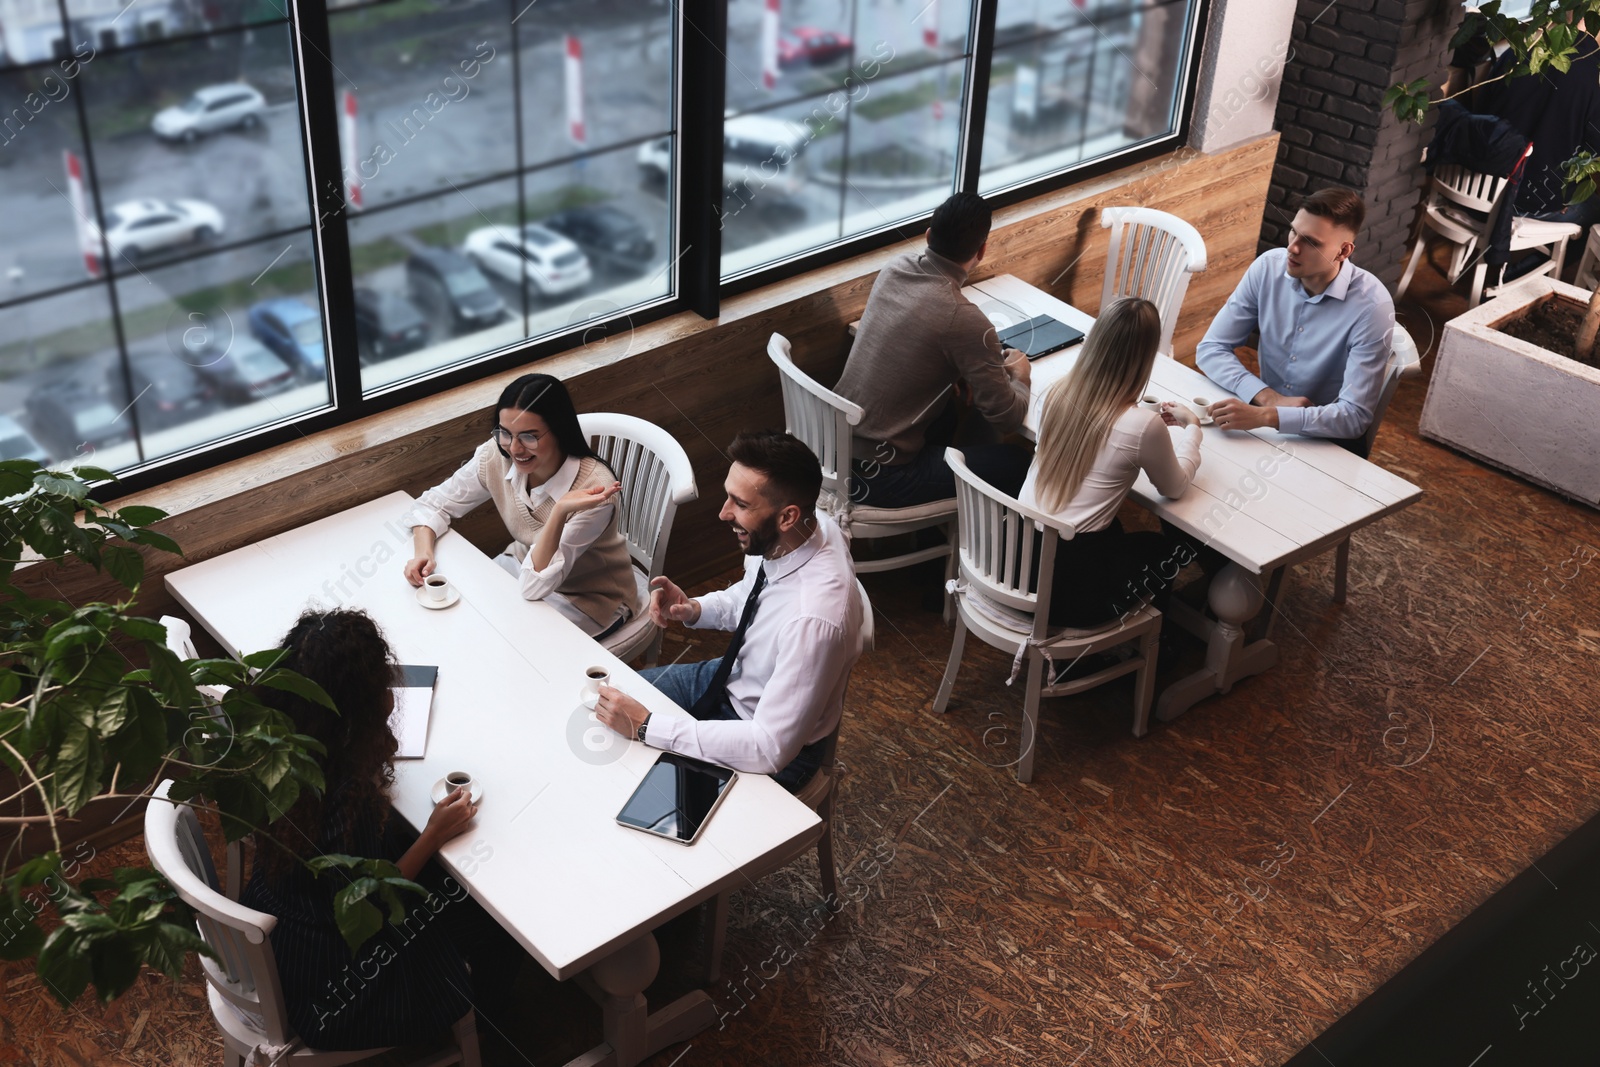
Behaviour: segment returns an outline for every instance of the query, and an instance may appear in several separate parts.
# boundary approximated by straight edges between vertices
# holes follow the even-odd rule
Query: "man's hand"
[[[1225,430],[1250,430],[1260,428],[1278,428],[1277,406],[1255,406],[1234,398],[1228,398],[1213,403],[1210,407],[1210,413],[1218,427]]]
[[[1003,368],[1012,379],[1026,385],[1031,386],[1031,365],[1025,353],[1011,348],[1003,348],[1002,355],[1004,361]]]
[[[1279,393],[1269,387],[1262,389],[1252,400],[1252,404],[1259,406],[1288,407],[1307,407],[1311,406],[1310,398],[1298,396],[1290,397]]]
[[[678,586],[664,575],[651,579],[650,618],[655,625],[665,628],[673,621],[691,625],[699,620],[701,612],[700,603],[689,598]]]
[[[639,725],[643,723],[649,713],[638,701],[611,686],[602,685],[599,690],[599,698],[595,709],[597,717],[601,723],[631,740],[635,737]]]

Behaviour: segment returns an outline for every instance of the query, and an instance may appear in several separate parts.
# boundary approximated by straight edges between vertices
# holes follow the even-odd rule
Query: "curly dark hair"
[[[382,826],[389,812],[387,789],[393,780],[393,759],[399,744],[388,724],[395,658],[374,620],[362,611],[307,611],[302,614],[280,643],[287,653],[277,665],[315,681],[328,693],[338,712],[282,690],[262,688],[260,699],[290,716],[299,732],[319,740],[327,750],[320,759],[326,786],[321,795],[305,790],[294,805],[263,832],[271,840],[256,852],[269,871],[280,872],[292,866],[292,857],[308,858],[320,851],[349,851],[354,829],[364,824]],[[323,839],[330,831],[336,840]]]

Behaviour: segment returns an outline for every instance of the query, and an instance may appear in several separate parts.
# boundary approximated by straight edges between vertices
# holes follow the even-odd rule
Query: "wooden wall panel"
[[[764,346],[773,331],[791,338],[797,363],[824,382],[836,381],[846,354],[846,324],[861,316],[877,269],[892,256],[921,245],[921,237],[730,299],[715,323],[685,313],[543,361],[537,367],[567,380],[579,409],[625,411],[661,424],[683,443],[694,463],[701,499],[680,511],[670,553],[669,574],[691,582],[726,570],[737,559],[734,543],[717,518],[726,463],[721,451],[740,429],[782,425],[781,396]],[[401,488],[415,494],[437,483],[468,457],[487,431],[490,404],[510,372],[143,492],[125,502],[149,503],[174,513],[161,527],[184,547],[188,561],[202,560]],[[1191,221],[1207,239],[1210,268],[1191,283],[1175,340],[1178,356],[1192,360],[1193,346],[1254,255],[1277,141],[1274,135],[1213,156],[1183,151],[1007,208],[998,214],[987,258],[974,277],[1013,273],[1091,312],[1097,309],[1107,240],[1097,209],[1117,204],[1141,204],[1168,210]],[[32,568],[19,582],[30,591],[80,602],[111,596],[111,586],[84,569]],[[159,578],[184,562],[152,555],[139,610],[153,616],[176,609]],[[499,550],[507,535],[487,509],[461,525],[462,532],[482,548]]]

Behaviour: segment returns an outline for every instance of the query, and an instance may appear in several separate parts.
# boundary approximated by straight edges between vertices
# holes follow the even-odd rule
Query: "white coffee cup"
[[[602,666],[593,666],[586,669],[585,683],[582,694],[582,699],[585,705],[590,708],[595,708],[598,703],[601,687],[609,684],[609,670]]]
[[[443,602],[449,598],[449,582],[443,575],[433,574],[425,578],[423,584],[424,595],[432,602]]]
[[[444,781],[446,786],[446,796],[457,790],[463,791],[470,797],[474,783],[470,773],[463,771],[453,771],[446,774]]]
[[[1153,394],[1144,394],[1139,401],[1140,405],[1149,409],[1158,409],[1161,402],[1159,397]]]
[[[1194,397],[1187,405],[1195,414],[1199,419],[1203,420],[1210,417],[1210,412],[1211,402],[1205,398],[1201,397]]]

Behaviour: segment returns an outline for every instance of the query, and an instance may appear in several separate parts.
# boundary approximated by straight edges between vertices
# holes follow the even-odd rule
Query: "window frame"
[[[352,259],[341,166],[339,98],[330,16],[391,1],[378,0],[330,8],[318,0],[291,0],[288,21],[308,202],[313,213],[311,265],[317,280],[329,381],[329,406],[132,468],[99,492],[111,499],[249,456],[302,437],[498,375],[604,337],[686,311],[714,320],[723,300],[919,235],[932,215],[929,211],[723,280],[719,216],[722,207],[727,0],[680,0],[675,9],[671,129],[609,145],[598,152],[625,151],[669,137],[673,145],[667,208],[668,295],[614,316],[587,322],[563,334],[516,342],[453,366],[363,392]],[[1190,139],[1212,0],[1194,0],[1174,84],[1177,119],[1173,131],[987,195],[993,206],[1002,207],[1093,179],[1106,173],[1169,153]],[[999,0],[972,0],[953,189],[976,192],[979,186]],[[114,280],[102,277],[0,300],[0,310],[95,286],[107,289],[112,332],[130,396],[132,367]],[[73,94],[93,214],[103,234],[108,230],[85,101],[93,82]],[[277,23],[245,20],[222,27],[118,45],[109,51],[118,54],[247,32]],[[522,146],[521,48],[509,47],[517,140],[518,203],[524,203],[528,172]],[[162,266],[227,247],[233,242],[162,258]],[[5,67],[14,74],[53,67],[58,58]],[[541,171],[593,153],[579,152],[539,163]],[[512,22],[527,0],[505,0]],[[140,435],[138,405],[131,405],[127,416]],[[685,71],[717,71],[716,77],[686,77]],[[384,206],[400,207],[431,193]],[[481,180],[505,180],[513,175],[495,174]]]

